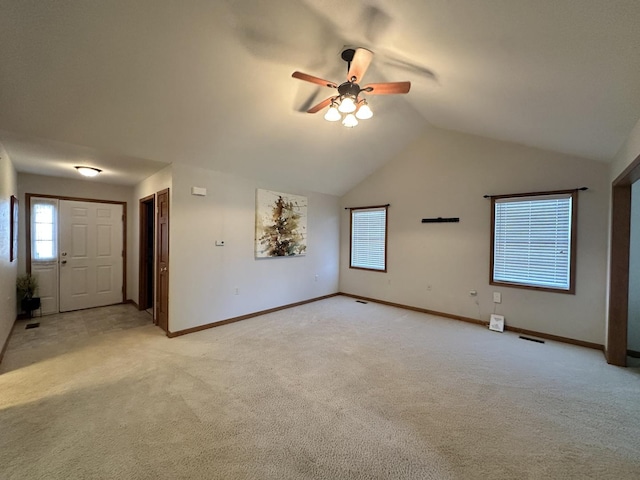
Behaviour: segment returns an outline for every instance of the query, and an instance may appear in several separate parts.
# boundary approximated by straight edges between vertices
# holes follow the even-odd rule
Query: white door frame
[[[60,200],[91,202],[122,205],[123,239],[123,266],[122,270],[123,274],[122,285],[122,303],[126,302],[127,253],[127,201],[118,201],[99,199],[95,199],[43,194],[33,193],[25,193],[25,228],[26,272],[31,274],[32,270],[31,215],[31,197],[42,198],[48,198]]]

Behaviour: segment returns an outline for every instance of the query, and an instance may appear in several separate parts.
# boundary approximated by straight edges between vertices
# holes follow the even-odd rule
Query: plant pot
[[[32,311],[41,308],[41,301],[40,297],[33,297],[31,298],[25,298],[21,300],[21,308],[28,316],[30,319],[32,316]]]

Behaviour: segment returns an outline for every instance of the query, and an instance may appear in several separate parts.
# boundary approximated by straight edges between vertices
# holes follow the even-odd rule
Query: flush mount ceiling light
[[[80,174],[87,177],[94,177],[98,175],[102,170],[93,167],[81,166],[75,166],[75,167]]]
[[[330,105],[324,117],[328,121],[335,122],[342,120],[342,124],[349,128],[356,127],[358,120],[365,120],[372,117],[373,113],[366,99],[358,97],[363,94],[374,95],[405,94],[409,92],[411,86],[410,82],[393,82],[369,84],[361,88],[357,82],[361,80],[373,57],[373,52],[363,48],[353,49],[344,49],[341,55],[342,59],[347,63],[347,81],[339,85],[335,83],[297,71],[293,73],[292,77],[338,90],[338,95],[330,97],[309,109],[306,113],[315,113]]]

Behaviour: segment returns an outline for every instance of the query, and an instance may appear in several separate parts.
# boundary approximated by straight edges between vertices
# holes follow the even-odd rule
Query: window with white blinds
[[[380,271],[386,271],[386,249],[387,207],[376,207],[353,209],[351,211],[351,246],[350,267]]]
[[[492,283],[555,290],[573,293],[572,265],[575,257],[572,248],[575,231],[574,192],[567,193],[495,198],[493,202],[494,206],[494,216],[492,270]]]
[[[57,213],[58,199],[39,198],[31,197],[31,227],[32,259],[35,261],[51,261],[56,260],[58,255],[57,248]]]

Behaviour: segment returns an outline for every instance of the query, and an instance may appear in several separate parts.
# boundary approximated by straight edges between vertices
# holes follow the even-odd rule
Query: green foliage
[[[260,238],[260,243],[266,247],[266,251],[269,256],[289,256],[302,254],[306,248],[302,234],[298,231],[300,215],[296,212],[292,201],[286,202],[280,195],[272,208],[272,224],[265,226],[264,233]]]
[[[29,274],[25,274],[17,277],[16,284],[17,294],[19,299],[29,299],[34,297],[37,290],[38,286],[37,278]]]

